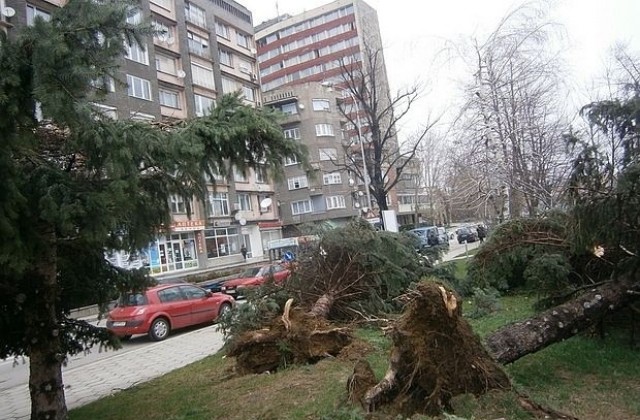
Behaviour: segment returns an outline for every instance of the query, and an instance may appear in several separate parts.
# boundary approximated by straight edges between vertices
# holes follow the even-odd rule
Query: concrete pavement
[[[74,367],[72,362],[63,369],[63,376],[67,406],[70,409],[83,405],[130,387],[163,375],[173,370],[180,368],[217,352],[223,345],[222,333],[216,332],[216,326],[207,327],[187,332],[178,332],[164,341],[149,344],[128,352],[110,351],[110,355],[93,363]],[[13,420],[30,419],[30,398],[27,383],[0,392],[0,419]]]

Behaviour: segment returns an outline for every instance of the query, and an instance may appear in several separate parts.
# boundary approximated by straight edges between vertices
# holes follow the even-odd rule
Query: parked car
[[[420,249],[425,248],[437,245],[439,244],[439,239],[438,228],[434,226],[427,227],[421,227],[408,230],[418,237],[420,242]]]
[[[116,307],[109,312],[106,325],[108,329],[123,339],[127,339],[136,334],[148,334],[151,340],[158,341],[167,338],[172,330],[200,324],[211,323],[226,311],[231,310],[235,303],[233,297],[220,293],[212,293],[194,285],[186,284],[165,284],[152,287],[140,293],[131,293],[123,294],[118,301]]]
[[[243,289],[250,287],[255,287],[263,284],[271,277],[276,284],[280,284],[290,276],[291,272],[284,264],[269,264],[261,266],[248,268],[244,271],[235,279],[228,280],[222,284],[221,291],[237,298],[244,297]]]
[[[474,242],[478,240],[478,235],[476,230],[472,228],[468,227],[462,227],[457,230],[457,240],[459,244],[465,242],[469,243]]]

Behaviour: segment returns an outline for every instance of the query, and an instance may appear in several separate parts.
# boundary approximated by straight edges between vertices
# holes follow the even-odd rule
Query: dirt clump
[[[415,414],[438,415],[444,410],[451,410],[450,400],[456,395],[465,394],[481,395],[492,389],[511,389],[510,381],[500,366],[490,356],[461,314],[461,308],[455,295],[436,282],[422,282],[416,289],[405,296],[407,301],[403,315],[385,330],[393,342],[388,369],[384,377],[376,384],[371,386],[368,373],[371,369],[366,361],[359,361],[348,383],[351,401],[360,403],[366,411],[371,413],[381,408],[408,416]]]
[[[282,316],[275,318],[267,325],[263,329],[245,332],[234,338],[230,344],[227,355],[236,358],[236,372],[240,374],[272,372],[279,368],[294,364],[304,364],[315,363],[324,358],[337,356],[343,348],[349,345],[353,339],[351,329],[344,327],[337,327],[322,319],[295,307],[288,301]]]

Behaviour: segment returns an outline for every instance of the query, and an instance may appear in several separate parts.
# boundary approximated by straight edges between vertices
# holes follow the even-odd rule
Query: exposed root
[[[289,315],[293,301],[293,298],[291,298],[286,301],[282,317],[281,319],[282,319],[286,331],[289,331],[291,327],[290,315]]]
[[[521,407],[533,415],[538,418],[552,419],[571,420],[578,420],[578,418],[555,410],[548,407],[545,407],[533,401],[526,395],[519,392],[516,392],[518,396],[518,401]]]

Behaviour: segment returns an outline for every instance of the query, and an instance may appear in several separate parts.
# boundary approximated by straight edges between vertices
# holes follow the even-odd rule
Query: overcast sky
[[[500,20],[522,2],[507,0],[451,0],[437,1],[403,0],[364,0],[377,10],[386,61],[392,92],[419,82],[428,87],[424,96],[404,123],[404,136],[415,130],[428,113],[438,114],[452,107],[458,94],[459,79],[471,77],[453,63],[446,64],[443,59],[443,46],[455,44],[461,40],[475,38],[482,40],[487,33],[493,31]],[[577,97],[584,98],[584,104],[589,98],[585,91],[591,82],[602,77],[611,47],[616,42],[629,43],[634,51],[640,52],[640,0],[552,0],[552,20],[562,25],[565,31],[565,41],[569,47],[565,57]],[[277,11],[294,15],[331,2],[327,0],[235,0],[252,11],[255,25],[277,16]]]

